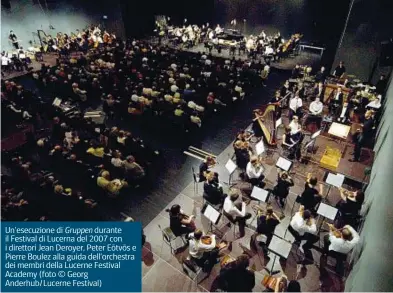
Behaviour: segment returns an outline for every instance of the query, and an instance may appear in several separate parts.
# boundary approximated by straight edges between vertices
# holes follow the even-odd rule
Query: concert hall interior
[[[393,0],[194,0],[142,1],[10,0],[1,2],[1,98],[1,160],[2,221],[141,221],[143,226],[142,285],[144,292],[179,292],[214,291],[245,292],[392,291],[393,268],[391,259],[393,232],[392,200],[393,156],[393,25]]]

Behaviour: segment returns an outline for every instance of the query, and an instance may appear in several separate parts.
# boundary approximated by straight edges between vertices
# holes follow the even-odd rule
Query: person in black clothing
[[[285,204],[284,201],[288,195],[289,193],[289,188],[294,185],[292,178],[288,175],[289,174],[285,171],[278,170],[278,174],[277,183],[273,190],[273,192],[274,196],[278,199],[281,206],[283,208]]]
[[[288,284],[286,292],[301,292],[301,287],[299,282],[295,280],[291,280]]]
[[[225,201],[224,200],[227,195],[225,194],[224,193],[222,188],[218,181],[216,176],[214,172],[207,172],[206,174],[205,172],[206,180],[204,184],[204,198],[210,203],[215,205],[217,204],[221,204]]]
[[[306,181],[304,190],[301,196],[297,198],[297,202],[304,206],[305,211],[306,210],[315,211],[316,206],[320,203],[322,199],[323,190],[323,186],[321,183],[319,186],[319,190],[316,186],[318,181],[316,177],[313,177],[311,173],[308,173]]]
[[[267,254],[267,248],[269,245],[273,236],[276,227],[280,222],[280,220],[278,216],[274,213],[273,209],[269,204],[266,209],[266,212],[258,211],[257,228],[256,230],[258,234],[261,234],[266,236],[267,238],[265,243],[263,243],[263,249],[265,254]]]
[[[362,148],[364,146],[369,142],[371,141],[373,135],[374,123],[373,116],[373,111],[371,110],[365,113],[365,120],[363,124],[362,130],[358,129],[354,136],[354,141],[355,145],[354,149],[353,158],[348,161],[353,162],[359,162]]]
[[[195,216],[191,215],[192,216],[185,215],[181,209],[180,205],[175,204],[171,208],[166,210],[169,214],[170,218],[170,227],[174,235],[178,236],[191,233],[195,231],[196,228],[194,220]]]
[[[236,260],[228,264],[223,268],[221,270],[219,276],[219,288],[227,292],[251,292],[255,285],[255,273],[248,269],[249,263],[249,257],[245,254],[238,256]]]
[[[200,164],[199,169],[199,182],[203,182],[206,181],[206,174],[210,168],[214,166],[216,163],[214,158],[209,156]],[[217,181],[218,181],[218,173],[214,172],[216,173],[214,173]]]
[[[234,146],[236,161],[237,166],[242,170],[245,170],[249,161],[250,161],[250,152],[247,146],[247,143],[241,140],[237,140],[234,144]]]
[[[376,93],[379,94],[383,95],[385,92],[387,84],[387,80],[385,75],[383,74],[382,74],[376,85]]]
[[[353,192],[340,188],[340,192],[341,200],[337,203],[336,207],[339,211],[338,224],[341,227],[348,224],[348,225],[355,226],[354,219],[359,213],[364,202],[364,191],[360,190]]]
[[[346,67],[345,69],[344,62],[342,61],[340,61],[339,65],[336,67],[333,73],[333,77],[334,76],[338,78],[341,78],[344,74],[346,71]]]

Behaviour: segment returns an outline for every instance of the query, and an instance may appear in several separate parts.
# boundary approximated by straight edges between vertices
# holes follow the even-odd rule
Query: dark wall
[[[127,36],[132,37],[141,37],[151,35],[154,29],[155,15],[165,15],[171,17],[171,23],[177,25],[181,25],[186,17],[189,23],[194,24],[201,24],[205,22],[211,22],[213,13],[213,0],[174,0],[160,1],[152,0],[138,1],[132,0],[130,1],[122,1],[122,10]]]
[[[393,1],[389,0],[356,0],[353,5],[348,24],[341,46],[338,51],[335,60],[335,64],[342,60],[347,64],[347,71],[355,75],[361,80],[366,81],[370,79],[375,82],[380,73],[385,73],[389,72],[390,68],[383,68],[378,66],[379,61],[378,58],[380,54],[380,43],[393,37],[393,25],[391,24],[393,13]]]

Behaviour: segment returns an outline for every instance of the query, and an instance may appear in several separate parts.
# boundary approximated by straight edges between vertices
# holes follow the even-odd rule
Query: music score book
[[[329,173],[327,177],[325,182],[329,184],[338,188],[342,187],[343,181],[344,183],[345,176],[341,174],[337,174],[337,175],[333,173]]]
[[[263,189],[256,186],[254,186],[251,194],[251,198],[253,198],[258,200],[262,202],[266,202],[269,194],[269,192]]]
[[[285,171],[289,171],[292,165],[292,162],[289,160],[282,157],[279,157],[278,161],[277,159],[276,167],[277,167]]]
[[[207,218],[214,224],[217,225],[220,218],[220,212],[219,212],[211,206],[212,205],[207,204],[205,210],[203,211],[203,215]]]

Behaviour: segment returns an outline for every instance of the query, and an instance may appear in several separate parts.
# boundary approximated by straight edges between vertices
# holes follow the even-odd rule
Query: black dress
[[[220,288],[221,289],[227,292],[251,292],[255,285],[255,276],[254,272],[250,271],[251,270],[237,268],[233,268],[229,266],[228,268],[223,268],[220,272],[219,278]]]
[[[170,214],[170,227],[174,235],[178,236],[190,233],[194,231],[194,229],[193,228],[189,226],[185,226],[182,224],[183,216],[181,215],[174,215]]]

